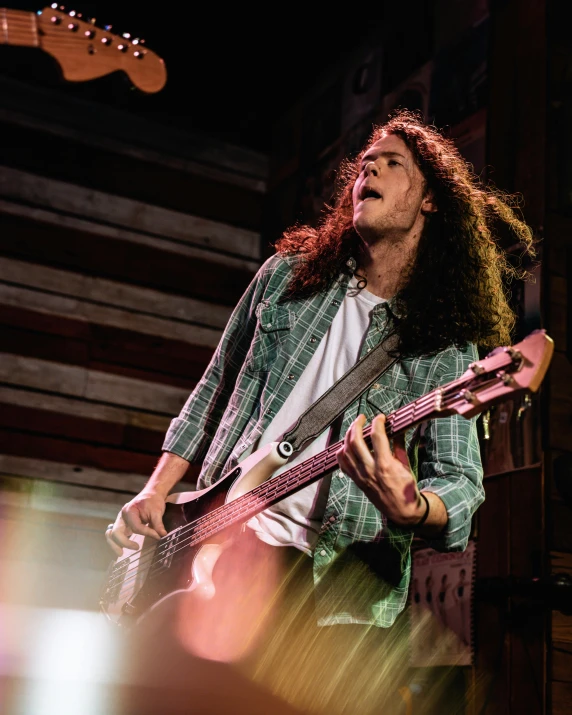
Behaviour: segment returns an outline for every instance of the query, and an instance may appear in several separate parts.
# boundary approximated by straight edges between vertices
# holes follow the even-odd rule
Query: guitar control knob
[[[123,43],[117,46],[117,49],[121,52],[125,53],[128,49],[128,45],[127,45]]]
[[[56,26],[61,24],[61,18],[57,16],[52,16],[50,19],[52,23],[52,24],[56,25]]]
[[[107,37],[103,37],[101,41],[105,46],[108,46],[112,44],[112,40],[111,38],[106,36]]]
[[[84,36],[88,39],[92,39],[94,38],[96,33],[95,32],[94,30],[88,30],[84,32]]]
[[[69,23],[67,27],[67,29],[73,32],[75,32],[79,29],[79,25],[75,23]]]
[[[133,53],[135,58],[139,59],[143,59],[145,55],[145,53],[138,50]]]

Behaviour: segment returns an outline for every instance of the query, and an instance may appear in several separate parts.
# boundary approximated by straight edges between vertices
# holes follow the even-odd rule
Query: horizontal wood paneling
[[[196,333],[190,333],[186,339],[191,344],[216,346],[219,337],[231,314],[232,307],[216,304],[109,280],[97,276],[56,269],[0,256],[0,284],[3,288],[0,298],[0,302],[26,307],[42,312],[54,313],[68,316],[73,313],[73,318],[123,327],[128,320],[141,322],[131,323],[131,329],[160,336],[167,329],[166,337],[184,339],[184,333],[178,335],[177,328],[180,324],[196,328]],[[142,318],[155,318],[153,322],[146,324]],[[12,294],[7,292],[8,288],[17,291]],[[163,321],[167,322],[168,328],[162,327]],[[204,335],[199,328],[207,329]]]
[[[112,228],[128,230],[115,232],[117,236],[136,243],[155,238],[155,244],[176,252],[178,247],[195,247],[195,256],[213,261],[224,262],[225,256],[240,257],[256,261],[260,260],[260,233],[181,212],[172,211],[156,206],[64,182],[4,166],[0,171],[0,197],[13,204],[19,204],[22,211],[27,207],[42,208],[62,217],[76,217],[93,223],[92,232],[97,233],[99,224],[102,231]]]
[[[0,428],[0,453],[10,455],[75,464],[79,464],[103,470],[123,472],[137,472],[150,475],[158,461],[158,455],[143,454],[124,449],[73,441],[44,434],[37,434],[26,432],[19,432],[13,429]]]
[[[153,205],[227,223],[249,230],[260,230],[262,219],[262,196],[250,190],[216,181],[204,176],[197,177],[179,169],[132,156],[119,156],[105,147],[86,145],[69,136],[48,135],[25,126],[0,120],[0,132],[3,137],[3,163],[7,166],[42,175]]]
[[[102,491],[118,492],[122,494],[137,494],[143,487],[148,477],[147,473],[121,472],[114,472],[110,470],[103,470],[78,464],[39,459],[23,456],[0,454],[0,474],[5,479],[25,478],[31,480],[62,485],[72,485]],[[30,486],[18,481],[16,491],[24,494],[30,492]]]
[[[60,414],[83,417],[132,426],[163,433],[167,430],[170,422],[169,417],[139,410],[134,410],[124,407],[120,407],[39,391],[32,388],[0,385],[0,403],[56,412]]]
[[[131,112],[127,115],[121,108],[104,103],[97,104],[75,97],[73,93],[55,92],[45,86],[26,84],[12,78],[0,76],[0,87],[3,100],[0,115],[3,121],[41,131],[48,141],[51,135],[72,138],[82,145],[105,148],[121,156],[132,157],[224,183],[239,186],[257,193],[265,193],[268,171],[268,156],[245,147],[233,145],[199,133],[170,126],[166,131],[164,124],[157,124],[149,116]]]
[[[147,462],[141,461],[139,465],[134,461],[132,467],[144,466],[140,472],[134,472],[127,469],[115,469],[111,466],[88,464],[81,460],[71,461],[60,461],[52,454],[48,456],[10,453],[0,453],[0,490],[4,493],[2,499],[3,503],[16,503],[10,500],[9,493],[13,492],[17,494],[30,496],[36,493],[43,495],[51,493],[60,494],[63,498],[71,493],[74,498],[88,499],[93,497],[101,501],[111,500],[114,504],[123,504],[142,489],[150,475]],[[173,492],[193,490],[199,470],[199,465],[191,464],[181,482],[173,488]],[[45,484],[41,489],[31,486],[31,482]],[[62,487],[73,487],[72,491],[67,491]],[[17,503],[22,501],[19,496]]]
[[[185,296],[219,305],[234,306],[253,277],[253,271],[205,262],[166,251],[100,236],[89,235],[89,223],[81,230],[48,223],[36,222],[19,216],[0,214],[2,229],[0,233],[0,253],[7,257],[46,265],[56,268],[88,273],[110,280],[114,280]]]
[[[189,394],[188,390],[93,370],[29,357],[0,353],[0,381],[8,385],[24,387],[110,405],[122,406],[167,416],[172,416],[178,414]]]
[[[156,457],[160,452],[164,437],[162,433],[139,427],[85,417],[73,416],[50,411],[15,405],[0,403],[0,427],[8,431],[14,431],[66,438],[70,440],[80,441],[93,445],[103,445],[152,454]]]
[[[245,270],[252,273],[257,269],[259,264],[255,260],[227,253],[211,251],[175,240],[128,230],[123,228],[53,211],[42,207],[31,206],[6,199],[0,197],[0,215],[15,216],[25,219],[65,228],[75,231],[80,231],[92,236],[92,240],[101,237],[127,242],[178,255],[198,261],[205,261],[213,267],[220,265],[232,270]]]
[[[85,367],[141,379],[192,389],[203,373],[214,352],[211,348],[196,347],[180,341],[171,341],[134,332],[64,318],[60,318],[17,308],[0,305],[0,351]]]

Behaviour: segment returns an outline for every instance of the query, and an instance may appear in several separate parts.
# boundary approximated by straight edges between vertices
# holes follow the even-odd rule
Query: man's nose
[[[365,171],[367,175],[372,174],[375,176],[379,175],[378,174],[378,169],[376,165],[372,160],[365,165]]]

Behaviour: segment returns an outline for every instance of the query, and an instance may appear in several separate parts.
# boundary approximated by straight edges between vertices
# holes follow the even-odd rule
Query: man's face
[[[430,196],[424,197],[425,189],[424,178],[404,140],[394,135],[388,133],[371,146],[363,158],[360,173],[353,187],[352,196],[354,209],[353,220],[354,228],[363,240],[371,244],[385,237],[400,239],[412,233],[420,237],[425,220],[423,213],[434,210]]]

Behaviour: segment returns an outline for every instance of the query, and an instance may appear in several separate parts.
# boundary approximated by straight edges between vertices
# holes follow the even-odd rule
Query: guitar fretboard
[[[25,11],[0,8],[0,36],[2,44],[25,46],[39,46],[39,38],[35,13]]]

